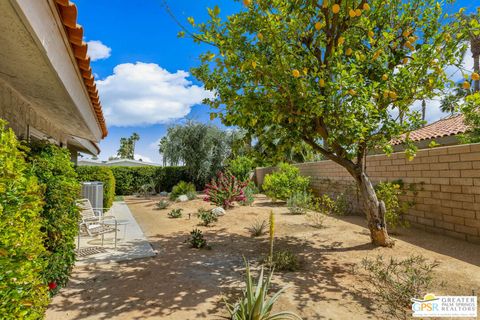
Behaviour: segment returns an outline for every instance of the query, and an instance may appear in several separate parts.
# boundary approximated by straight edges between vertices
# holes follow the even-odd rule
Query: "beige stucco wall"
[[[9,125],[15,132],[18,137],[24,139],[28,138],[28,126],[31,126],[52,138],[59,143],[67,144],[67,136],[63,134],[54,124],[40,115],[35,111],[35,107],[31,105],[17,92],[5,83],[4,81],[0,80],[0,118],[8,121]]]
[[[420,150],[413,161],[408,161],[403,152],[393,154],[389,157],[385,155],[372,155],[367,158],[367,172],[375,183],[382,181],[402,180],[405,185],[406,195],[403,200],[412,200],[415,204],[408,212],[407,217],[413,226],[465,240],[480,243],[480,144],[469,144]],[[311,178],[311,187],[316,194],[328,193],[333,194],[349,189],[349,199],[354,207],[360,208],[361,202],[357,191],[353,184],[353,180],[345,169],[331,160],[311,163],[297,164],[302,174]],[[256,180],[259,186],[263,183],[264,175],[274,170],[270,168],[257,168],[256,173]]]

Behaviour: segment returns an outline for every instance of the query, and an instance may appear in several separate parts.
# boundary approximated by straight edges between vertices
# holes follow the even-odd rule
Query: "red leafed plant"
[[[220,206],[226,209],[233,207],[233,201],[244,201],[245,199],[244,189],[248,184],[249,181],[245,181],[243,182],[239,180],[233,175],[229,171],[225,172],[218,172],[216,179],[212,179],[211,183],[206,185],[205,192],[206,196],[203,201],[208,201],[218,206]]]

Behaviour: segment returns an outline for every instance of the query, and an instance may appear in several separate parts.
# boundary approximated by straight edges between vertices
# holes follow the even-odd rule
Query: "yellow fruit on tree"
[[[418,39],[416,37],[410,36],[412,37],[408,37],[408,41],[412,43],[416,41]]]
[[[472,80],[476,81],[480,80],[480,75],[478,73],[474,72],[471,76]]]
[[[411,43],[410,41],[406,41],[405,46],[411,50],[412,50],[413,52],[414,48]]]
[[[317,31],[321,29],[322,27],[322,23],[320,22],[316,22],[315,24],[315,28]]]
[[[375,60],[380,56],[381,52],[381,50],[377,50],[374,54],[372,58],[374,60]]]
[[[345,53],[348,57],[349,56],[352,54],[352,49],[351,48],[347,48]]]
[[[262,33],[258,33],[257,36],[257,37],[261,42],[263,39],[263,34]]]
[[[374,34],[375,33],[371,30],[369,31],[368,32],[368,36],[371,38],[373,38]]]
[[[388,80],[388,75],[387,74],[383,74],[382,76],[382,80],[384,80],[384,81]]]
[[[367,11],[370,10],[370,7],[368,3],[364,3],[363,6],[363,10]]]
[[[363,12],[359,9],[356,9],[355,12],[356,16],[360,17],[362,13]]]
[[[338,45],[340,46],[345,42],[345,38],[343,37],[339,37],[338,40]]]
[[[298,78],[300,76],[300,72],[296,69],[295,69],[292,71],[292,75],[296,78]]]
[[[356,17],[356,13],[355,10],[351,9],[349,11],[349,16],[352,18]]]
[[[408,30],[406,30],[401,34],[405,37],[407,37],[413,32],[409,29],[406,29]]]
[[[243,1],[244,6],[248,6],[247,7],[251,5],[252,0],[243,0]]]
[[[384,99],[388,98],[389,94],[389,90],[385,90],[383,93],[383,97]]]
[[[257,65],[258,64],[254,61],[252,61],[252,67],[255,69]]]
[[[466,90],[470,89],[470,83],[468,81],[464,81],[462,85],[463,89],[467,89]]]
[[[392,91],[388,91],[390,92],[388,93],[390,98],[393,99],[397,99],[397,95],[396,92]]]
[[[353,96],[356,95],[356,91],[354,89],[350,89],[349,91],[348,89],[348,93]]]
[[[303,70],[304,75],[307,75],[308,71],[307,67],[306,69],[305,67]]]
[[[407,64],[408,62],[408,58],[403,58],[403,62],[402,60],[403,64]]]
[[[325,80],[324,79],[320,79],[319,82],[319,86],[323,88],[324,86],[325,88]]]
[[[338,14],[340,10],[340,6],[338,4],[334,4],[332,7],[332,11],[334,14]]]

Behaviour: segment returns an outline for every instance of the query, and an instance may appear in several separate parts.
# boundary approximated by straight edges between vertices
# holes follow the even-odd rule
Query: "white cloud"
[[[462,70],[468,72],[468,73],[473,72],[473,59],[470,48],[469,44],[462,62],[461,69],[455,66],[448,66],[444,69],[447,75],[447,78],[457,82],[463,79]],[[427,123],[431,123],[450,115],[447,113],[445,113],[440,110],[440,105],[442,100],[444,96],[442,95],[426,101],[426,119]],[[418,100],[412,104],[411,109],[421,111],[421,107],[422,101]]]
[[[134,159],[136,160],[140,160],[144,162],[154,162],[149,157],[139,154],[134,154]]]
[[[463,79],[462,70],[469,73],[473,72],[473,67],[474,63],[472,55],[470,48],[470,44],[469,44],[464,56],[461,67],[462,69],[457,68],[459,67],[453,66],[448,66],[445,68],[445,72],[448,78],[456,82],[457,82]]]
[[[181,70],[171,73],[156,64],[138,62],[134,64],[128,63],[117,65],[114,69],[114,73],[103,80],[97,81],[105,116],[109,125],[118,126],[125,126],[148,125],[163,123],[186,116],[190,111],[191,107],[202,102],[203,98],[212,97],[214,93],[207,91],[198,85],[192,85],[191,81],[187,80],[189,73]]]
[[[443,97],[439,96],[429,100],[425,100],[426,104],[426,108],[425,119],[427,123],[431,123],[436,121],[449,115],[449,114],[445,113],[440,110],[440,107],[441,101]],[[420,100],[416,100],[411,107],[412,110],[421,111],[422,109],[422,101]]]
[[[90,57],[92,61],[100,60],[109,58],[111,54],[111,48],[105,45],[100,41],[96,40],[92,40],[87,42],[88,48],[88,54]]]

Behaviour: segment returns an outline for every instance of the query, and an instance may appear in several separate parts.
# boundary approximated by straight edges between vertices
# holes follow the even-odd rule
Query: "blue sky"
[[[157,142],[165,133],[168,126],[189,119],[210,123],[208,106],[201,105],[201,100],[209,95],[193,77],[187,74],[191,67],[198,65],[198,56],[208,48],[204,45],[198,45],[188,38],[182,39],[177,38],[178,27],[162,6],[162,0],[75,0],[79,12],[78,20],[85,28],[85,41],[89,42],[89,50],[93,60],[92,67],[96,77],[110,134],[100,144],[102,151],[100,158],[105,159],[116,154],[121,137],[128,137],[132,132],[137,132],[141,138],[137,145],[135,153],[147,160],[159,162]],[[193,16],[197,22],[207,20],[206,8],[219,4],[223,16],[241,10],[241,3],[228,0],[211,1],[205,0],[167,0],[172,12],[186,25],[186,17]],[[462,6],[467,7],[469,11],[473,10],[475,1],[462,0],[455,4],[455,10]],[[433,107],[428,120],[438,119],[441,115]],[[221,125],[217,120],[215,125]]]

